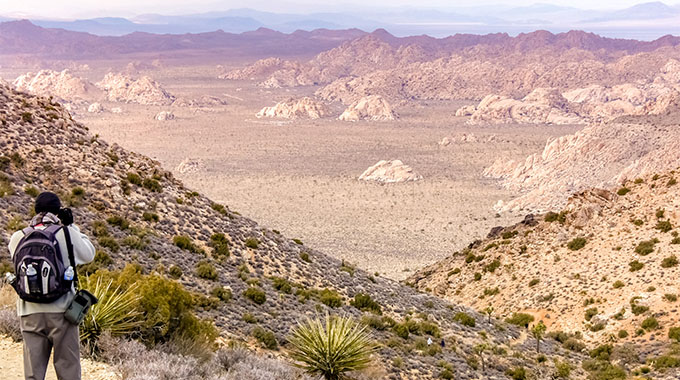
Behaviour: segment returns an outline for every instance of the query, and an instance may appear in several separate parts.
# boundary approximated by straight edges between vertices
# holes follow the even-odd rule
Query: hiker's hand
[[[61,208],[59,212],[58,217],[64,226],[68,226],[74,223],[72,211],[70,208]]]

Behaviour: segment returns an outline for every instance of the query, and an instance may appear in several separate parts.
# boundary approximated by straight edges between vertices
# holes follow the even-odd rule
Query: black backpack
[[[75,270],[73,249],[68,228],[58,224],[47,224],[45,229],[37,229],[33,226],[23,229],[24,236],[20,241],[13,255],[13,261],[16,278],[12,285],[20,298],[25,301],[37,303],[52,303],[71,291],[73,283],[77,280]],[[65,278],[67,270],[63,261],[56,235],[62,228],[65,234],[69,259],[73,273],[70,280]]]

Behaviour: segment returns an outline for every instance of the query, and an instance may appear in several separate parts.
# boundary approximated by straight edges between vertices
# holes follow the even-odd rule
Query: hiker
[[[433,342],[431,338],[432,337],[428,337],[427,344],[429,346],[431,346]]]
[[[445,340],[443,339],[442,338],[440,344],[443,350],[444,347],[445,349]]]
[[[94,259],[95,249],[87,236],[81,233],[78,227],[74,225],[71,210],[62,208],[58,196],[50,192],[43,192],[36,199],[34,208],[36,215],[31,221],[30,226],[13,234],[9,244],[10,257],[15,265],[15,279],[12,285],[19,295],[17,308],[23,340],[24,374],[26,380],[44,380],[52,349],[54,349],[53,363],[58,380],[81,380],[79,333],[78,324],[70,323],[65,315],[76,295],[75,284],[77,280],[76,265],[89,263]]]

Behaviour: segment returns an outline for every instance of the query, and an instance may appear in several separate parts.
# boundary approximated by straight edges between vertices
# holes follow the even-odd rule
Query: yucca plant
[[[324,322],[318,317],[313,319],[308,318],[303,322],[298,322],[298,326],[292,331],[289,341],[292,345],[291,357],[301,363],[295,364],[312,375],[322,376],[328,380],[336,380],[345,378],[345,373],[367,368],[371,361],[371,354],[377,349],[367,330],[367,326],[360,325],[350,316],[343,317],[326,315]]]
[[[139,319],[140,313],[137,307],[140,297],[136,292],[136,284],[124,289],[117,287],[112,290],[112,280],[104,280],[100,277],[93,281],[87,276],[81,283],[82,287],[92,293],[100,301],[91,307],[86,317],[80,327],[80,338],[81,342],[89,342],[95,340],[103,331],[107,331],[113,336],[122,336],[130,333],[140,326],[141,320]]]

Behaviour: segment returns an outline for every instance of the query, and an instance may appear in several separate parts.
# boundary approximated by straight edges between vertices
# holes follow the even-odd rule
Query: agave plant
[[[140,297],[136,292],[136,285],[133,285],[123,290],[119,287],[112,289],[112,280],[104,281],[100,276],[95,282],[87,276],[81,283],[82,287],[92,293],[100,301],[91,307],[86,317],[80,327],[80,340],[83,342],[88,342],[96,339],[103,331],[107,331],[113,336],[122,336],[130,333],[140,326],[141,320],[139,319],[140,313],[137,307]]]
[[[326,315],[324,322],[319,317],[312,319],[308,318],[303,322],[298,322],[298,326],[292,331],[289,341],[292,345],[291,357],[301,363],[296,365],[312,375],[319,375],[328,380],[336,380],[344,378],[346,372],[360,370],[368,367],[371,361],[371,354],[375,351],[376,347],[367,331],[367,327],[359,324],[351,317],[343,317]]]

